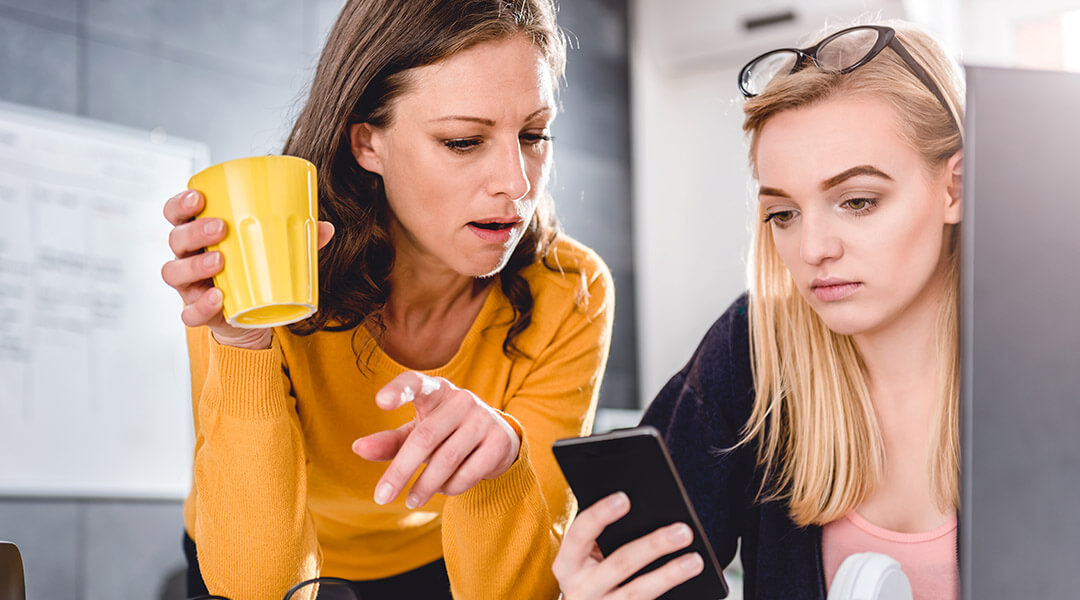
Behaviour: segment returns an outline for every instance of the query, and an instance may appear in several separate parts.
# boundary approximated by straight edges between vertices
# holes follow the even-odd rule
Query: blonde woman
[[[809,48],[776,50],[751,61],[739,75],[758,193],[749,290],[713,325],[687,366],[660,392],[642,421],[661,430],[721,564],[730,562],[740,539],[746,598],[824,598],[841,561],[853,552],[886,552],[900,562],[919,598],[957,598],[956,521],[958,494],[957,225],[961,219],[962,93],[957,71],[932,38],[904,23],[859,27],[835,32]],[[685,553],[653,571],[622,584],[643,566],[690,543],[687,525],[675,523],[626,545],[605,558],[595,548],[596,535],[633,508],[619,492],[582,512],[567,533],[553,569],[567,599],[653,598],[699,573],[702,557]]]

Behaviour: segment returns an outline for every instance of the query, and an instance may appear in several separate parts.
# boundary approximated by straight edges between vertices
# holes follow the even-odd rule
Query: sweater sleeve
[[[558,596],[558,585],[551,570],[564,530],[577,507],[551,451],[551,444],[556,439],[587,434],[591,429],[601,378],[607,359],[613,316],[613,284],[606,268],[601,262],[588,283],[588,303],[570,309],[548,345],[537,355],[527,378],[504,406],[505,414],[518,431],[524,433],[517,461],[497,479],[483,481],[459,496],[448,498],[443,513],[443,548],[454,597],[474,599],[550,599]]]
[[[276,341],[268,350],[246,350],[218,344],[205,328],[189,331],[189,350],[193,367],[193,393],[196,397],[196,446],[194,472],[196,494],[194,531],[190,532],[196,541],[200,569],[210,592],[232,598],[279,600],[292,584],[317,575],[321,560],[312,516],[306,510],[306,467],[304,442],[280,348]]]
[[[727,565],[733,559],[737,542],[744,525],[743,505],[753,461],[752,449],[745,445],[736,447],[753,399],[753,389],[749,358],[749,336],[744,299],[740,299],[713,325],[686,366],[669,381],[650,405],[642,419],[642,424],[655,426],[660,432],[720,564]]]

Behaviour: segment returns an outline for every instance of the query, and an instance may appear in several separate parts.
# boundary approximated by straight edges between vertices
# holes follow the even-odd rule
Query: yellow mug
[[[205,207],[198,217],[216,217],[226,221],[226,233],[222,242],[207,249],[222,252],[225,269],[214,277],[214,283],[224,294],[224,315],[230,325],[241,328],[264,328],[288,324],[307,318],[318,309],[317,221],[317,185],[315,166],[306,160],[290,156],[260,156],[227,161],[207,168],[189,178],[188,187],[200,191],[205,198]]]

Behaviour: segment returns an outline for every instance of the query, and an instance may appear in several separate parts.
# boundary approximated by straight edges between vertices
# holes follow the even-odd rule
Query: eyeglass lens
[[[744,70],[742,84],[744,90],[754,95],[760,94],[768,83],[776,76],[780,74],[786,74],[790,72],[799,56],[794,52],[786,50],[780,50],[768,54],[760,58]]]
[[[819,45],[813,55],[816,65],[823,70],[839,72],[849,68],[862,61],[874,47],[879,37],[878,31],[871,29],[852,29]],[[743,74],[743,88],[753,96],[762,93],[769,82],[778,75],[791,73],[799,54],[791,50],[778,50],[759,58]]]
[[[878,31],[871,29],[854,29],[829,41],[817,49],[816,62],[820,68],[830,71],[841,71],[852,67],[864,58],[873,48],[879,37]]]

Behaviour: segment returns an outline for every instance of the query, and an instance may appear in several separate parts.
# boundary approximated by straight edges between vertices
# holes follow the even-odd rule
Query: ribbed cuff
[[[518,457],[508,470],[495,479],[481,481],[464,493],[447,501],[458,501],[466,514],[478,517],[489,517],[502,515],[518,508],[522,500],[534,489],[538,488],[538,482],[530,460],[527,439],[522,434]],[[507,419],[519,430],[520,426],[513,419]]]
[[[282,362],[280,348],[275,337],[270,349],[253,350],[223,345],[210,336],[209,347],[210,351],[211,379],[215,374],[219,385],[219,394],[207,398],[207,407],[214,409],[220,409],[225,415],[242,418],[269,418],[278,416],[286,409],[285,394],[282,389],[281,376]]]

